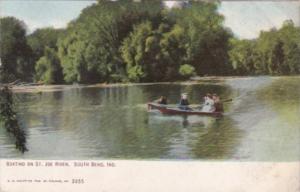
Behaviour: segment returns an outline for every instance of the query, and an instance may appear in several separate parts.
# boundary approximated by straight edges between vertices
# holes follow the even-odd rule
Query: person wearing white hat
[[[185,110],[190,110],[189,105],[188,98],[187,100],[187,95],[188,94],[184,93],[181,95],[181,99],[179,104],[179,108]]]

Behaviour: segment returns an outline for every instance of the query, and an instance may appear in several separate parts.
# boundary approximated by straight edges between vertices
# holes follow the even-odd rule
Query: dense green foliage
[[[70,24],[66,37],[59,42],[59,55],[61,59],[65,80],[68,82],[76,82],[87,83],[105,81],[132,81],[136,82],[147,81],[172,81],[180,78],[179,67],[185,63],[190,63],[195,69],[197,74],[202,75],[224,75],[232,68],[228,61],[228,41],[231,36],[230,32],[222,27],[223,18],[217,12],[217,4],[198,2],[193,2],[191,5],[184,8],[172,9],[163,9],[162,1],[148,1],[136,2],[128,0],[121,0],[117,2],[107,1],[99,1],[98,4],[92,6],[85,9],[77,20]]]
[[[181,44],[185,48],[184,63],[188,63],[194,66],[198,75],[226,75],[231,70],[231,66],[229,63],[228,51],[229,47],[228,39],[232,36],[230,30],[223,27],[224,18],[216,12],[218,4],[192,1],[188,7],[183,9],[175,9],[170,11],[168,15],[169,20],[172,20],[183,29],[184,38]]]
[[[35,71],[34,80],[48,84],[54,84],[63,83],[63,79],[62,70],[61,64],[57,54],[58,49],[57,45],[58,39],[64,35],[64,30],[51,28],[46,28],[42,29],[38,29],[28,36],[28,43],[30,46],[33,53],[33,61],[35,65]]]
[[[60,61],[55,50],[48,47],[46,47],[45,51],[44,49],[45,55],[41,57],[40,58],[37,62],[35,67],[36,73],[36,79],[43,82],[47,84],[58,84],[63,82],[63,77],[62,70],[61,66]]]
[[[30,80],[30,77],[32,77],[34,67],[31,60],[32,58],[32,53],[30,48],[27,43],[26,36],[26,30],[25,24],[21,21],[15,18],[11,17],[6,17],[4,18],[0,18],[0,27],[1,31],[0,36],[0,56],[1,60],[0,81],[3,82],[7,82],[15,80],[15,79]]]
[[[122,57],[126,64],[126,69],[128,77],[131,81],[168,81],[176,79],[178,76],[178,71],[183,55],[182,53],[183,51],[181,47],[180,42],[183,36],[183,30],[177,26],[169,31],[167,25],[163,24],[159,25],[158,29],[154,29],[151,23],[148,21],[135,26],[133,32],[125,39],[121,48]]]
[[[233,39],[231,42],[232,48],[229,53],[231,61],[235,70],[235,73],[240,75],[263,74],[279,75],[300,74],[300,27],[295,27],[292,21],[286,21],[283,25],[279,30],[273,29],[270,31],[262,31],[260,35],[257,39],[253,40],[241,40]]]
[[[87,83],[105,81],[114,81],[114,78],[118,79],[123,76],[126,76],[124,62],[122,61],[119,49],[123,40],[132,30],[134,24],[146,19],[149,19],[155,23],[159,16],[161,7],[159,1],[137,3],[135,2],[122,0],[117,2],[107,1],[99,1],[99,3],[83,10],[81,15],[75,22],[70,24],[66,37],[59,42],[59,55],[61,59],[64,74],[66,82],[76,82]]]
[[[0,69],[1,81],[10,79],[3,75],[8,73],[11,79],[18,79],[30,80],[33,76],[36,81],[41,81],[48,84],[63,83],[88,83],[129,81],[136,82],[163,81],[175,81],[195,75],[205,76],[210,75],[257,75],[264,74],[277,75],[300,74],[300,29],[290,21],[286,21],[280,29],[273,29],[269,31],[262,31],[258,39],[248,40],[241,40],[233,37],[231,31],[223,26],[224,18],[217,11],[219,3],[210,3],[198,1],[183,2],[180,7],[169,9],[163,7],[163,1],[159,0],[150,1],[142,0],[138,2],[131,0],[120,0],[116,1],[104,0],[98,0],[98,2],[84,9],[78,18],[69,23],[67,29],[59,30],[51,28],[38,29],[26,38],[24,24],[20,21],[11,17],[1,18],[1,57],[3,65]]]
[[[183,77],[187,78],[191,77],[195,75],[195,68],[192,66],[188,64],[184,64],[183,66],[182,64],[179,70],[180,75],[184,76]]]
[[[42,29],[38,29],[31,34],[27,37],[28,43],[31,48],[32,49],[35,62],[45,55],[45,52],[44,52],[47,46],[48,47],[53,49],[56,51],[58,50],[57,43],[59,37],[62,36],[64,31],[61,29],[48,28],[44,28]]]
[[[217,14],[217,4],[212,4],[200,2],[193,2],[188,7],[162,11],[162,19],[159,26],[155,26],[148,21],[135,26],[133,32],[125,39],[121,49],[123,58],[126,64],[127,73],[130,80],[135,81],[154,81],[175,80],[187,74],[182,75],[179,71],[180,67],[185,63],[189,63],[195,70],[198,75],[226,75],[232,68],[229,62],[228,50],[229,48],[229,40],[231,33],[226,29],[222,27],[223,17]]]

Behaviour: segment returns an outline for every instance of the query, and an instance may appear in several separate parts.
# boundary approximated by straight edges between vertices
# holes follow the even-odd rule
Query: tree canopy
[[[232,64],[236,74],[244,75],[259,74],[283,75],[296,74],[300,74],[300,27],[295,27],[292,21],[287,20],[289,21],[285,21],[280,29],[272,29],[269,31],[262,31],[257,39],[251,40],[244,40],[232,39],[231,42],[232,47],[229,53]]]
[[[46,47],[54,49],[57,51],[58,47],[57,46],[57,42],[59,38],[60,37],[64,34],[64,30],[62,29],[56,29],[52,28],[48,27],[50,28],[43,28],[35,30],[32,34],[28,35],[27,39],[28,43],[32,50],[34,55],[35,62],[46,53],[44,52],[46,48]]]
[[[57,55],[57,53],[54,49],[47,47],[46,46],[44,53],[45,55],[41,57],[40,58],[37,62],[35,68],[36,72],[36,76],[35,77],[37,81],[41,81],[48,84],[58,84],[63,82],[63,77],[61,65],[60,61]]]
[[[1,68],[0,81],[5,82],[12,81],[16,79],[28,80],[32,77],[34,66],[31,61],[32,57],[32,52],[30,47],[28,46],[26,36],[26,27],[25,23],[13,17],[5,17],[0,19],[0,27],[1,31],[0,36],[0,48]]]
[[[148,1],[120,0],[116,1],[104,0],[98,0],[96,3],[84,9],[77,19],[70,22],[66,29],[58,29],[48,28],[38,29],[30,35],[26,35],[26,28],[24,22],[12,17],[1,18],[1,56],[2,66],[0,67],[1,81],[7,81],[18,78],[29,81],[32,79],[50,84],[61,83],[70,83],[127,82],[174,81],[188,78],[193,75],[205,76],[210,75],[287,75],[300,73],[300,29],[290,21],[284,22],[281,28],[268,31],[262,31],[257,39],[248,40],[235,38],[231,30],[223,26],[224,17],[218,13],[219,2],[187,1],[174,8],[170,9],[163,6],[163,1],[159,0]]]

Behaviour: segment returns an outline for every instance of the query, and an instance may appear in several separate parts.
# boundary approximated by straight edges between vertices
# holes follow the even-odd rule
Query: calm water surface
[[[15,97],[19,103],[17,109],[21,125],[27,134],[27,147],[29,151],[23,154],[15,149],[14,139],[0,126],[0,158],[49,159],[102,159],[106,158],[127,159],[181,159],[214,160],[261,161],[300,161],[300,77],[252,77],[252,78],[230,79],[219,81],[205,81],[190,85],[186,84],[153,84],[103,88],[94,88],[80,87],[52,92],[45,92],[41,94],[31,93],[16,93]],[[201,103],[201,98],[206,92],[217,93],[224,99],[233,98],[233,101],[225,104],[225,113],[223,117],[219,118],[196,116],[172,116],[162,115],[157,112],[147,112],[146,103],[162,95],[167,95],[170,103],[177,103],[181,92],[187,92],[191,103]]]

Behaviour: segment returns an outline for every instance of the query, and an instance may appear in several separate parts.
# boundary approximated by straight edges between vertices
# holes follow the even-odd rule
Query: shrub
[[[179,69],[179,73],[182,77],[187,78],[189,78],[195,75],[196,75],[195,70],[196,69],[192,66],[188,64],[183,64],[185,65],[181,65]]]

